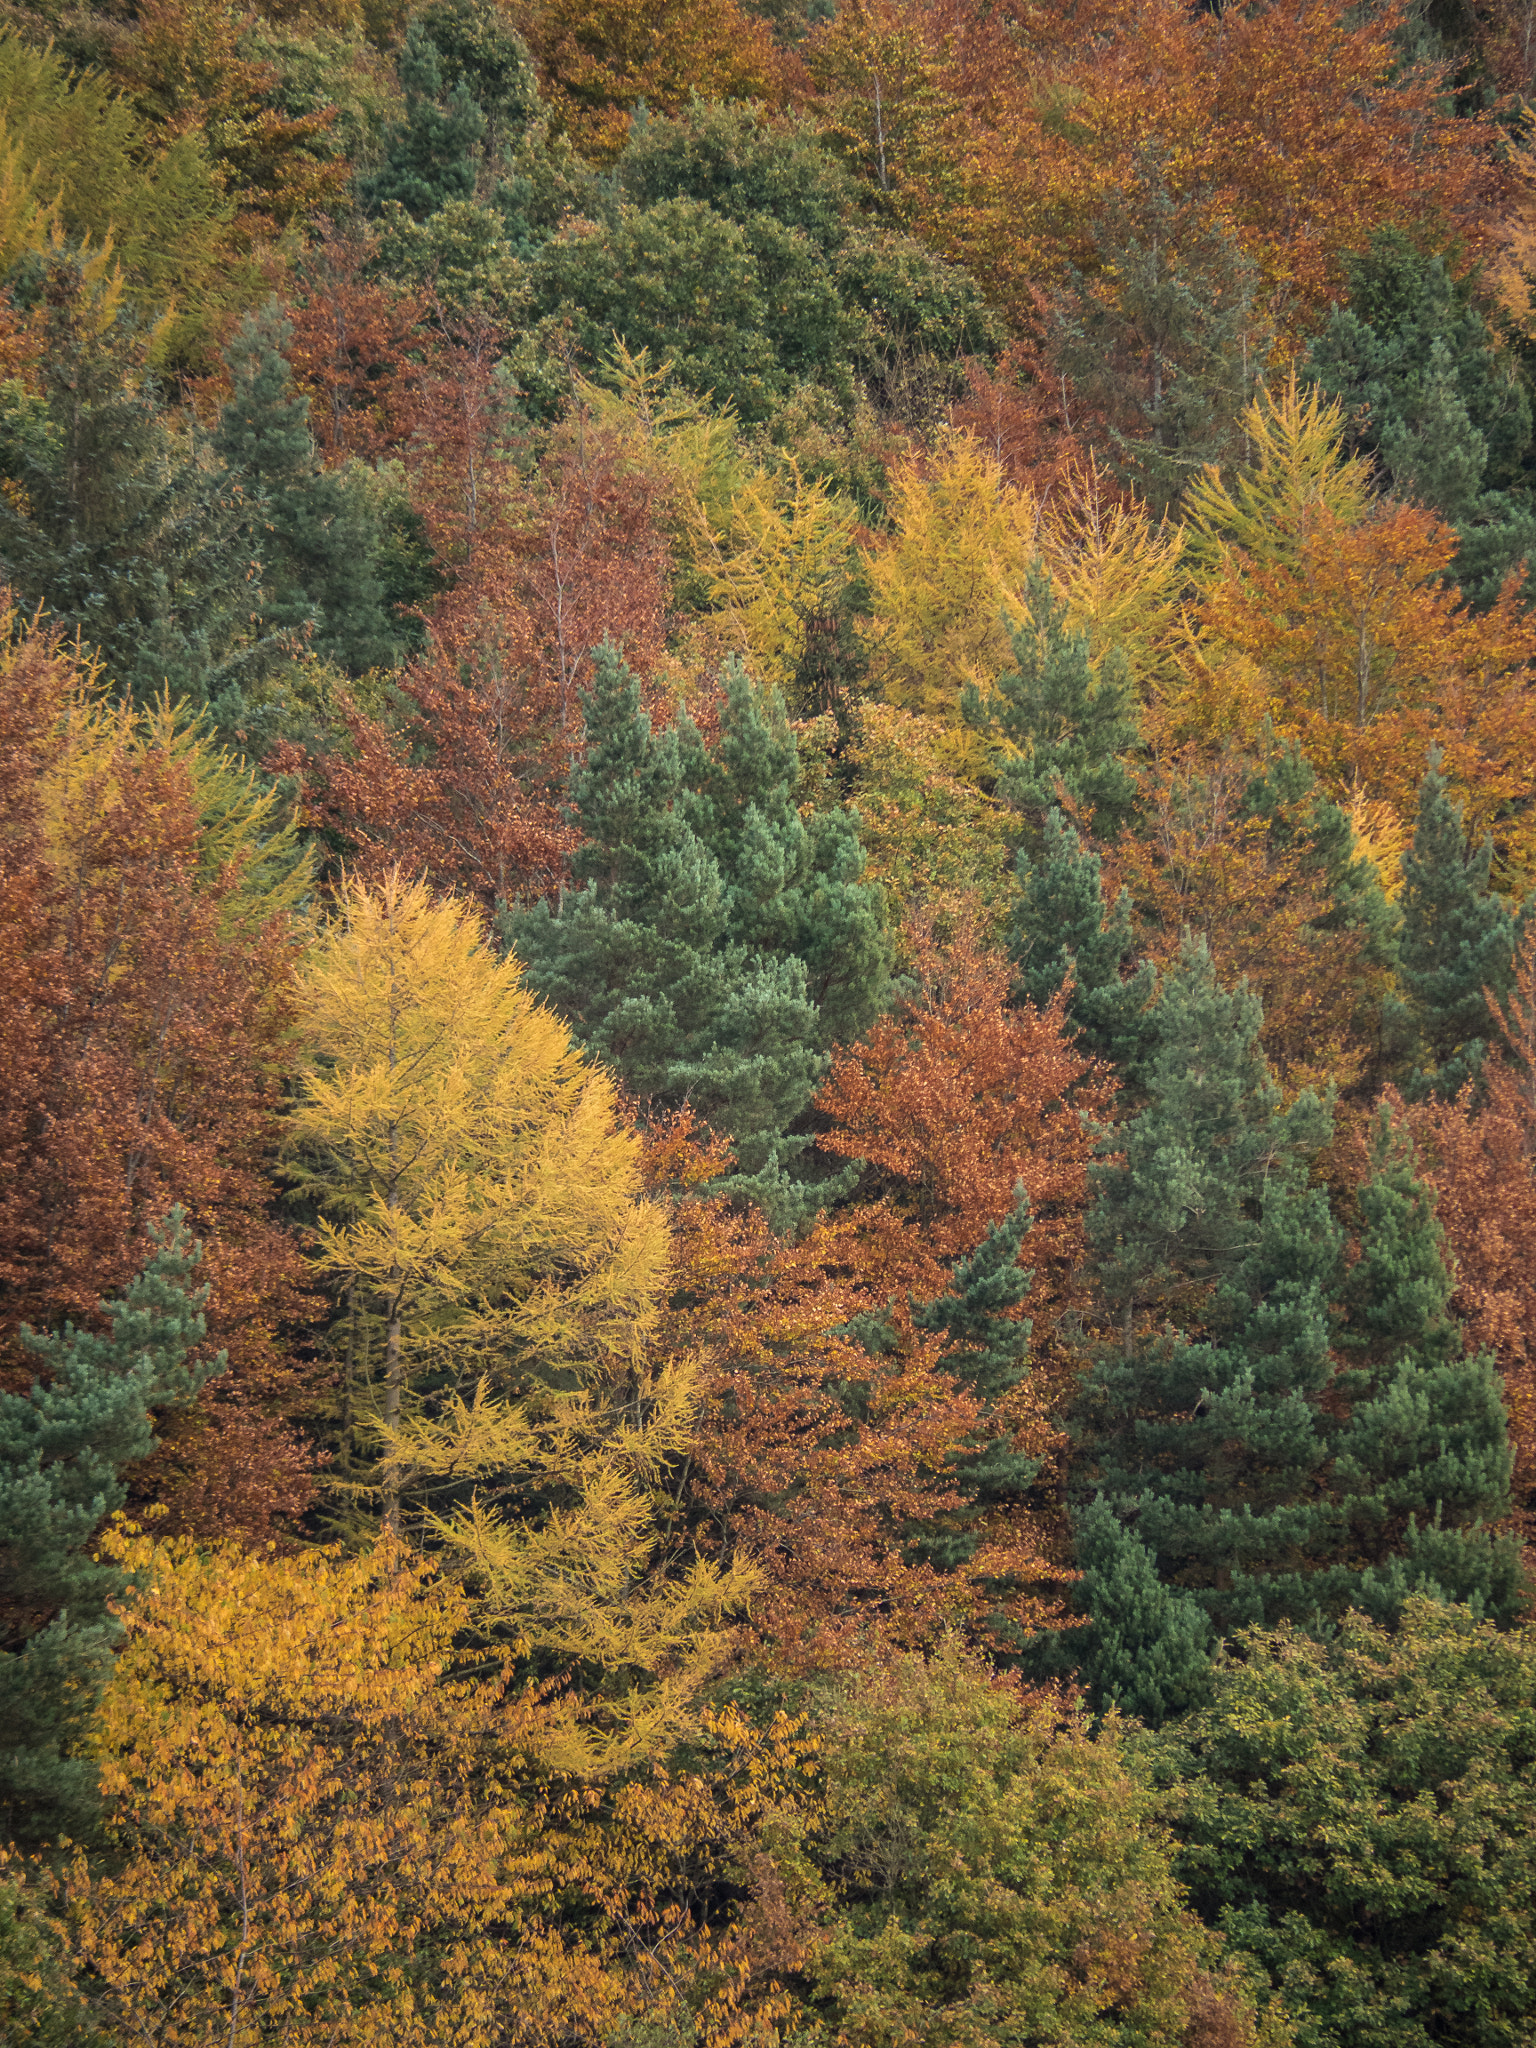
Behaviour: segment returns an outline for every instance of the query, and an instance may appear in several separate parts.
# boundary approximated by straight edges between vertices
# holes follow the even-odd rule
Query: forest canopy
[[[1536,1602],[1526,1544],[1536,1506],[1536,48],[1521,10],[1325,0],[1007,0],[0,0],[0,2036],[56,2048],[1506,2048],[1536,2036]]]

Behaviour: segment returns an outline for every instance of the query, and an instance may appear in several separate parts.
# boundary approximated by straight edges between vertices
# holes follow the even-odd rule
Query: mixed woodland
[[[1536,2034],[1536,499],[1536,5],[1517,0],[0,0],[0,2037],[61,2048],[1519,2048]]]

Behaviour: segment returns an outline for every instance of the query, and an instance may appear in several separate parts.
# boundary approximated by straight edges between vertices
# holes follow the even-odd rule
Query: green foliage
[[[1196,2015],[1234,2046],[1254,2042],[1249,1996],[1232,1974],[1215,1975],[1216,1948],[1183,1909],[1149,1791],[1128,1768],[1115,1730],[1094,1737],[1058,1700],[1030,1702],[949,1644],[928,1660],[912,1654],[850,1680],[818,1722],[826,1818],[789,1867],[819,1911],[823,1938],[807,1957],[812,2021],[796,2038],[852,2048],[991,2048],[998,2043],[1073,2042],[1102,2048],[1196,2040]]]
[[[529,980],[640,1096],[663,1105],[689,1102],[735,1140],[743,1172],[766,1201],[788,1200],[779,1164],[805,1147],[786,1133],[806,1107],[833,1040],[856,1037],[885,1001],[887,966],[876,891],[863,882],[855,821],[844,811],[826,811],[803,821],[794,802],[799,763],[779,697],[760,694],[737,663],[728,667],[720,749],[710,754],[685,718],[658,735],[642,707],[639,687],[616,651],[607,646],[596,655],[594,686],[586,701],[587,757],[571,778],[572,808],[587,840],[573,862],[581,890],[503,917],[503,935],[527,964]]]
[[[1016,1313],[1027,1295],[1033,1275],[1018,1263],[1031,1220],[1028,1196],[1020,1184],[1012,1210],[995,1224],[970,1256],[956,1262],[948,1291],[914,1311],[915,1324],[948,1340],[943,1367],[993,1409],[1027,1374],[1032,1322]],[[944,1571],[969,1562],[980,1540],[979,1520],[989,1510],[1020,1499],[1040,1471],[1040,1458],[1016,1451],[1009,1435],[995,1435],[955,1459],[957,1480],[967,1496],[967,1507],[946,1515],[942,1527],[917,1537],[912,1548]]]
[[[104,1337],[73,1327],[45,1337],[23,1330],[22,1341],[38,1363],[39,1374],[28,1394],[0,1393],[0,1541],[8,1654],[0,1658],[0,1813],[9,1836],[31,1843],[89,1828],[94,1808],[95,1766],[84,1749],[85,1732],[121,1630],[107,1605],[124,1584],[121,1573],[89,1555],[97,1529],[127,1501],[126,1471],[152,1450],[155,1411],[187,1406],[226,1358],[188,1363],[206,1330],[200,1310],[207,1293],[190,1285],[201,1254],[178,1208],[151,1234],[158,1249],[119,1301],[102,1304],[112,1332]]]
[[[424,219],[449,203],[472,198],[476,182],[475,153],[485,134],[486,118],[463,77],[447,92],[439,51],[420,15],[413,17],[397,64],[405,99],[405,121],[386,132],[382,165],[359,183],[359,197],[365,207],[376,212],[391,202],[399,205],[414,219]]]
[[[208,711],[220,733],[259,754],[261,733],[247,692],[281,665],[291,650],[281,637],[258,629],[261,601],[240,497],[195,439],[175,432],[160,405],[146,363],[150,339],[121,304],[101,265],[57,253],[48,260],[41,287],[44,354],[41,403],[25,398],[16,386],[0,387],[0,475],[11,488],[0,493],[0,567],[24,605],[46,603],[55,621],[98,647],[109,675],[125,694],[144,704],[169,691]]]
[[[1205,1694],[1213,1642],[1211,1625],[1196,1599],[1163,1579],[1146,1545],[1101,1496],[1075,1518],[1075,1562],[1082,1576],[1074,1589],[1074,1604],[1083,1618],[1082,1625],[1042,1639],[1030,1660],[1047,1672],[1068,1674],[1084,1686],[1096,1711],[1118,1710],[1156,1727],[1190,1710]]]
[[[215,269],[229,258],[229,229],[234,211],[208,158],[205,141],[195,134],[156,138],[156,147],[129,103],[96,74],[73,74],[53,49],[29,47],[12,29],[0,33],[0,151],[14,152],[33,176],[39,195],[57,203],[57,221],[69,243],[101,249],[109,242],[131,296],[144,310],[165,308],[173,298],[193,294],[201,304],[220,298]],[[7,269],[23,251],[10,246],[0,251]]]
[[[1148,1021],[1149,1045],[1142,1071],[1149,1102],[1130,1122],[1104,1134],[1104,1158],[1090,1169],[1097,1196],[1087,1229],[1100,1261],[1100,1280],[1110,1305],[1123,1313],[1128,1334],[1135,1306],[1170,1289],[1204,1286],[1236,1271],[1259,1239],[1257,1213],[1274,1178],[1292,1172],[1300,1155],[1325,1143],[1332,1126],[1329,1112],[1310,1091],[1285,1110],[1259,1045],[1261,1006],[1245,986],[1232,993],[1219,987],[1206,945],[1186,938],[1178,960],[1167,970]]]
[[[966,686],[961,699],[965,722],[994,740],[998,793],[1034,817],[1065,800],[1074,811],[1087,813],[1107,837],[1130,819],[1135,805],[1135,785],[1121,758],[1138,744],[1139,728],[1130,669],[1122,651],[1114,645],[1095,663],[1087,633],[1068,629],[1066,605],[1056,597],[1049,577],[1038,560],[1027,569],[1024,596],[1028,616],[1006,624],[1016,666],[1000,674],[991,694],[984,698],[974,685]]]
[[[1022,848],[1015,863],[1021,894],[1007,939],[1019,993],[1042,1008],[1051,1001],[1070,974],[1073,982],[1067,1011],[1084,1049],[1113,1063],[1129,1081],[1146,1032],[1146,1013],[1156,988],[1156,968],[1147,961],[1128,976],[1122,972],[1135,951],[1130,901],[1124,889],[1110,910],[1103,900],[1100,856],[1088,848],[1054,805],[1046,814],[1042,843],[1036,859]]]
[[[269,631],[302,638],[316,653],[354,673],[388,663],[396,651],[374,566],[382,541],[375,507],[361,478],[322,469],[308,425],[309,400],[295,391],[284,352],[293,331],[274,300],[257,313],[247,315],[225,353],[233,388],[214,437],[214,447],[241,488],[251,543],[260,558],[264,624]]]
[[[1055,356],[1086,407],[1100,416],[1119,471],[1156,512],[1165,512],[1206,465],[1225,465],[1239,449],[1241,418],[1263,369],[1268,347],[1256,310],[1257,271],[1226,227],[1197,202],[1176,199],[1155,156],[1142,161],[1135,186],[1111,200],[1095,228],[1096,270],[1072,273],[1070,294],[1055,316]]]
[[[817,385],[847,411],[855,398],[854,375],[884,387],[916,359],[943,359],[942,381],[953,383],[956,353],[994,348],[1000,336],[969,279],[915,242],[854,223],[850,181],[806,123],[771,119],[760,107],[700,103],[679,119],[638,119],[613,174],[619,203],[601,207],[599,220],[578,222],[545,248],[536,265],[536,292],[546,315],[570,317],[583,349],[596,360],[616,333],[630,350],[648,349],[688,387],[730,403],[745,422],[771,421],[797,385]]]
[[[1454,572],[1461,589],[1474,603],[1490,603],[1510,571],[1536,551],[1536,514],[1524,483],[1523,461],[1532,440],[1532,410],[1526,389],[1463,285],[1454,284],[1441,257],[1425,255],[1400,229],[1375,232],[1368,249],[1349,260],[1349,303],[1333,308],[1327,328],[1312,344],[1308,358],[1311,375],[1325,393],[1346,405],[1352,446],[1376,457],[1393,494],[1418,499],[1455,527],[1460,539]]]
[[[34,2048],[95,2048],[103,2039],[91,2024],[68,1957],[66,1930],[42,1908],[35,1886],[18,1876],[0,1876],[0,2038]]]
[[[1342,1289],[1346,1325],[1339,1340],[1346,1359],[1335,1388],[1348,1410],[1337,1436],[1330,1485],[1337,1525],[1331,1540],[1335,1561],[1323,1576],[1318,1592],[1334,1612],[1347,1602],[1386,1622],[1396,1620],[1409,1593],[1472,1603],[1476,1611],[1507,1626],[1524,1605],[1518,1542],[1488,1530],[1509,1515],[1512,1461],[1501,1379],[1489,1354],[1466,1356],[1463,1332],[1448,1308],[1454,1286],[1432,1193],[1417,1176],[1411,1144],[1384,1104],[1372,1132],[1372,1174],[1358,1195],[1363,1227],[1361,1252]]]
[[[1491,840],[1473,847],[1463,834],[1462,815],[1436,765],[1431,765],[1422,782],[1413,844],[1404,855],[1399,977],[1404,999],[1397,1020],[1414,1062],[1407,1083],[1409,1095],[1436,1094],[1448,1100],[1479,1072],[1488,1044],[1499,1036],[1488,998],[1509,995],[1520,922],[1507,901],[1490,891]]]
[[[1326,1645],[1288,1629],[1243,1637],[1215,1666],[1208,1703],[1157,1740],[1151,1755],[1177,1787],[1178,1872],[1203,1918],[1260,1965],[1293,2019],[1298,2048],[1514,2048],[1536,2029],[1536,1638],[1529,1629],[1504,1635],[1463,1608],[1413,1600],[1393,1634],[1351,1615]]]

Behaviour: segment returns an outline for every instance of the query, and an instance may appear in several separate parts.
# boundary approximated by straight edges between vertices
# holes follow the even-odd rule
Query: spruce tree
[[[0,1667],[0,1828],[20,1841],[37,1842],[89,1829],[94,1808],[95,1771],[81,1744],[120,1631],[107,1605],[124,1583],[118,1570],[91,1557],[88,1547],[100,1524],[128,1498],[124,1472],[152,1450],[155,1411],[186,1406],[225,1362],[225,1355],[198,1364],[187,1360],[206,1332],[201,1310],[208,1291],[191,1285],[201,1252],[178,1208],[150,1235],[158,1248],[120,1301],[102,1304],[112,1328],[106,1337],[73,1328],[43,1337],[24,1330],[21,1341],[38,1362],[39,1376],[27,1394],[0,1393],[0,1556],[4,1559],[6,1648]]]
[[[1220,987],[1205,942],[1186,938],[1177,961],[1166,972],[1148,1023],[1149,1047],[1142,1072],[1149,1102],[1130,1123],[1105,1132],[1104,1157],[1089,1170],[1097,1197],[1087,1225],[1106,1299],[1123,1320],[1129,1348],[1136,1308],[1175,1291],[1216,1283],[1236,1271],[1255,1247],[1261,1203],[1272,1175],[1298,1154],[1325,1142],[1332,1125],[1328,1110],[1308,1091],[1285,1111],[1257,1039],[1263,1018],[1258,1000],[1244,986],[1233,992]]]
[[[1434,763],[1423,778],[1414,840],[1404,858],[1399,977],[1404,999],[1395,1024],[1409,1046],[1407,1092],[1414,1097],[1432,1093],[1448,1099],[1479,1072],[1487,1046],[1499,1036],[1487,996],[1508,996],[1521,921],[1508,903],[1490,890],[1491,840],[1473,848],[1463,834],[1462,817]]]
[[[1007,626],[1016,666],[1000,675],[988,697],[968,685],[961,701],[967,723],[1002,744],[997,793],[1036,819],[1065,796],[1074,810],[1090,814],[1100,832],[1111,833],[1128,821],[1134,806],[1136,788],[1121,758],[1137,744],[1139,732],[1131,674],[1122,651],[1113,647],[1095,664],[1086,633],[1068,628],[1065,605],[1056,597],[1045,569],[1035,562],[1026,577],[1027,619]]]
[[[760,696],[738,665],[728,673],[721,748],[711,754],[686,718],[657,734],[643,707],[638,684],[616,651],[606,646],[595,656],[593,688],[585,699],[587,757],[571,776],[571,813],[585,837],[573,863],[580,890],[503,917],[503,936],[526,965],[531,983],[640,1097],[664,1106],[688,1102],[736,1143],[741,1174],[735,1185],[788,1222],[812,1196],[795,1189],[784,1169],[810,1142],[790,1131],[810,1102],[833,1038],[858,1035],[883,1003],[888,977],[876,892],[858,880],[860,856],[851,819],[804,822],[792,802],[798,766],[779,700]]]
[[[1464,1335],[1449,1308],[1453,1285],[1432,1192],[1417,1176],[1411,1142],[1384,1103],[1372,1131],[1372,1173],[1358,1195],[1363,1227],[1361,1255],[1346,1277],[1343,1293],[1345,1325],[1337,1341],[1345,1363],[1334,1390],[1348,1412],[1338,1432],[1331,1482],[1336,1559],[1316,1590],[1329,1610],[1359,1606],[1379,1621],[1396,1622],[1410,1593],[1472,1603],[1478,1612],[1507,1626],[1522,1606],[1517,1541],[1488,1531],[1509,1514],[1513,1461],[1500,1378],[1489,1354],[1466,1355]]]
[[[1028,1196],[1020,1184],[1012,1211],[998,1222],[969,1257],[956,1262],[947,1292],[915,1311],[916,1327],[945,1336],[952,1347],[945,1356],[944,1367],[993,1410],[1027,1373],[1032,1323],[1015,1313],[1027,1295],[1033,1274],[1018,1263],[1031,1220]],[[967,1496],[967,1506],[945,1516],[942,1525],[919,1538],[912,1548],[942,1569],[953,1569],[972,1558],[980,1540],[980,1521],[989,1508],[1020,1498],[1038,1475],[1039,1460],[1015,1450],[1009,1437],[988,1433],[957,1459],[957,1479]]]
[[[445,88],[440,53],[421,17],[411,18],[397,66],[405,103],[405,122],[391,126],[385,138],[383,164],[360,184],[360,197],[366,209],[377,212],[395,203],[415,220],[422,221],[451,203],[471,200],[476,185],[475,152],[485,133],[487,117],[475,101],[468,78],[462,76],[449,93]]]
[[[1104,905],[1101,857],[1089,849],[1054,806],[1046,815],[1042,846],[1036,859],[1021,849],[1015,862],[1020,894],[1006,943],[1017,970],[1015,989],[1041,1008],[1054,998],[1070,974],[1073,983],[1067,1011],[1084,1049],[1114,1064],[1129,1081],[1143,1045],[1146,1014],[1155,989],[1155,969],[1149,961],[1128,975],[1123,972],[1134,952],[1129,892],[1122,890],[1111,910]]]
[[[1536,552],[1536,509],[1531,503],[1523,468],[1532,437],[1531,401],[1513,362],[1501,350],[1466,286],[1454,282],[1440,256],[1427,256],[1399,229],[1374,233],[1369,248],[1348,260],[1349,296],[1308,351],[1311,375],[1326,393],[1345,402],[1355,446],[1375,456],[1394,495],[1417,498],[1456,528],[1460,543],[1455,564],[1456,582],[1474,603],[1490,602],[1510,570]]]
[[[261,562],[262,618],[269,631],[308,638],[316,651],[354,674],[391,662],[396,652],[376,568],[383,542],[380,524],[355,475],[323,470],[309,429],[309,400],[295,390],[284,352],[293,331],[274,299],[245,317],[224,356],[234,386],[215,433],[214,446],[242,491],[250,543]]]

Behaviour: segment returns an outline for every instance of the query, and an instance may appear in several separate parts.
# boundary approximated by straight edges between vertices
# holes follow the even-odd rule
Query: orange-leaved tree
[[[109,702],[87,658],[5,607],[0,665],[0,947],[8,1002],[7,1055],[0,1078],[0,1339],[10,1357],[18,1325],[93,1324],[101,1299],[122,1289],[146,1259],[146,1226],[179,1202],[204,1248],[209,1345],[231,1356],[192,1414],[170,1425],[159,1468],[147,1480],[187,1526],[265,1534],[274,1516],[303,1509],[312,1495],[307,1455],[277,1415],[308,1398],[284,1352],[282,1325],[312,1307],[296,1242],[273,1221],[266,1167],[276,1145],[278,1100],[293,1012],[294,902],[307,885],[307,862],[257,781],[163,708],[141,715]]]
[[[702,1858],[737,1861],[770,1811],[809,1797],[804,1745],[784,1718],[756,1731],[731,1711],[702,1717],[690,1775],[641,1769],[605,1800],[546,1754],[569,1718],[551,1686],[518,1687],[495,1658],[461,1674],[454,1649],[472,1619],[463,1591],[396,1547],[245,1557],[228,1546],[157,1542],[118,1530],[106,1547],[135,1580],[121,1613],[126,1639],[100,1712],[97,1736],[111,1856],[93,1866],[80,1856],[60,1880],[74,1957],[104,2033],[173,2047],[278,2039],[309,2048],[471,2048],[488,2040],[597,2039],[618,2021],[699,2021],[701,2040],[727,2042],[744,1993],[771,2019],[774,1987],[754,1974],[750,1931],[730,1909],[709,1930],[677,1880]]]

